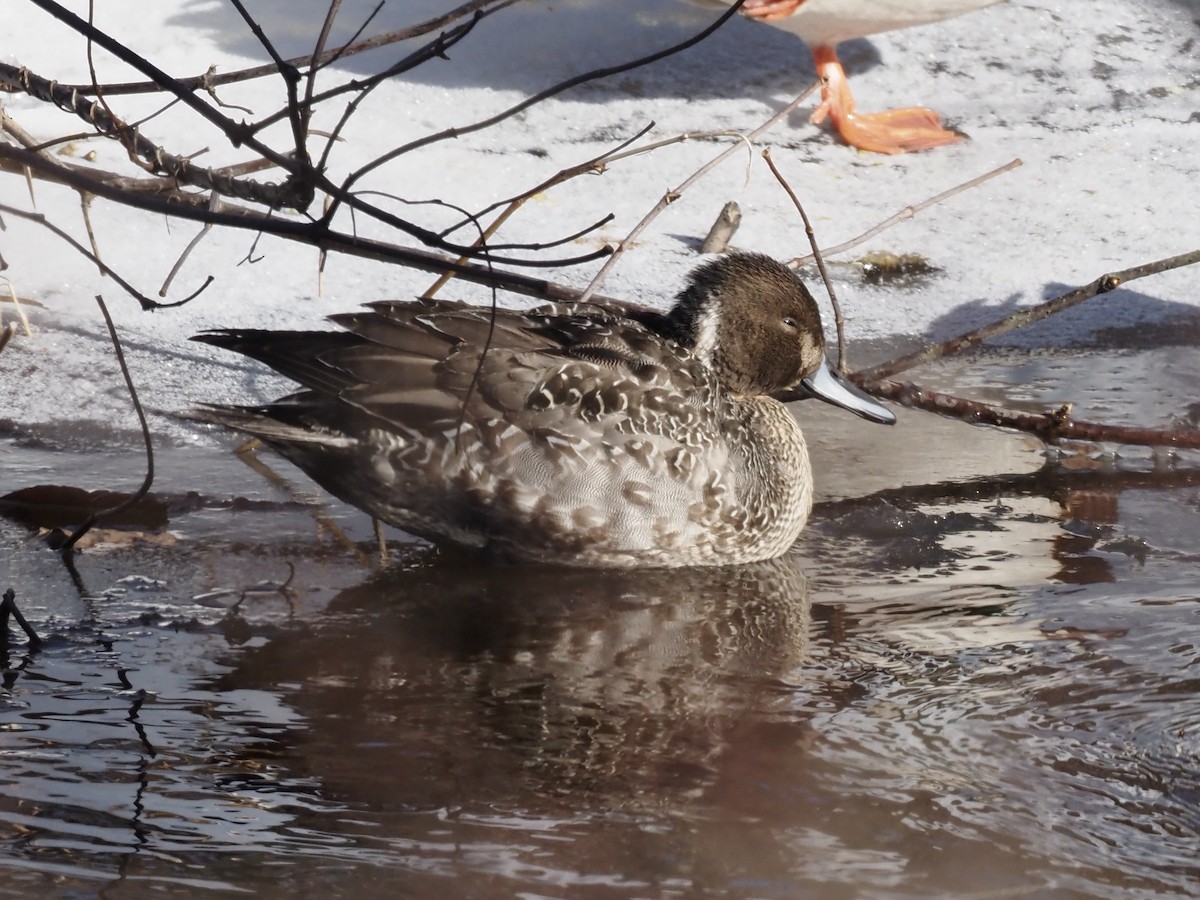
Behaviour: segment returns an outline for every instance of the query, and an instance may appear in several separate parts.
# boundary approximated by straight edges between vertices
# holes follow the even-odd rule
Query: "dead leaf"
[[[103,490],[89,491],[74,486],[40,485],[16,490],[0,497],[0,514],[28,527],[49,529],[58,528],[70,529],[82,523],[91,515],[118,506],[133,496],[128,493]],[[148,529],[162,529],[168,524],[168,503],[152,495],[147,495],[111,518],[106,517],[103,522],[106,527],[119,526],[130,526]]]

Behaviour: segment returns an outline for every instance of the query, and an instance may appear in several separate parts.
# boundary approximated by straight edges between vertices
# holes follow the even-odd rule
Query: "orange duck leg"
[[[811,121],[818,124],[828,117],[845,143],[862,150],[890,154],[929,149],[963,140],[963,135],[943,128],[938,114],[932,110],[920,107],[904,108],[873,114],[858,114],[845,72],[836,54],[834,44],[813,42],[812,50],[817,72],[822,81],[822,102],[812,116]],[[800,13],[805,0],[747,0],[741,11],[749,18],[778,25],[804,36],[804,31],[784,24],[785,20]],[[861,17],[870,4],[860,4],[855,13]],[[966,8],[988,4],[984,1],[963,3]],[[872,23],[866,34],[878,29],[878,23]],[[937,15],[923,21],[937,20]],[[853,24],[849,33],[854,33]]]

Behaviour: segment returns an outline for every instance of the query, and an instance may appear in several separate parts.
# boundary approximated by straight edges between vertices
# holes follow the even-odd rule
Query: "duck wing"
[[[365,310],[330,316],[343,332],[220,330],[199,334],[193,339],[252,357],[298,383],[305,389],[255,412],[295,425],[348,434],[373,426],[406,433],[434,434],[462,422],[500,420],[521,430],[555,427],[568,432],[591,431],[603,418],[627,416],[635,401],[639,417],[693,422],[712,389],[686,351],[636,321],[593,306],[551,305],[520,312],[442,301],[384,301],[370,304]],[[221,420],[247,431],[245,418],[236,423]]]

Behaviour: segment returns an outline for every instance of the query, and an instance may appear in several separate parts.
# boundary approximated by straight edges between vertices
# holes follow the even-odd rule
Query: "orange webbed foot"
[[[818,73],[823,81],[822,103],[810,118],[816,124],[828,117],[846,144],[866,151],[891,154],[929,149],[960,141],[965,136],[942,127],[938,113],[923,107],[901,108],[873,114],[860,114],[855,111],[856,104],[850,91],[844,70],[832,47],[818,46],[813,51]]]
[[[890,110],[874,114],[853,113],[832,118],[838,133],[847,144],[865,151],[889,154],[925,150],[964,140],[963,134],[943,128],[936,112],[926,108],[914,107]],[[811,117],[814,124],[823,119],[822,108]]]

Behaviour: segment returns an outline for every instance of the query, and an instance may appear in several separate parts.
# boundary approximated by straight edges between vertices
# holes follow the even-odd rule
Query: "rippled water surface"
[[[912,480],[871,495],[825,502],[792,555],[770,564],[727,570],[620,574],[491,567],[402,543],[386,570],[374,563],[368,527],[355,512],[285,495],[221,451],[165,453],[159,485],[179,485],[167,539],[98,545],[79,554],[73,574],[21,524],[0,519],[0,573],[45,643],[35,651],[13,630],[0,700],[0,893],[15,895],[193,896],[620,897],[1190,896],[1200,883],[1200,493],[1188,458],[1157,467],[1148,452],[971,481]],[[138,479],[135,451],[101,460],[10,440],[3,490],[73,471],[86,486]],[[1051,372],[1034,358],[1022,362],[1021,399],[1044,403],[1040,379],[1079,394],[1057,359]],[[1131,381],[1106,416],[1156,409]],[[959,385],[994,382],[997,370],[977,363],[953,374]],[[887,475],[887,445],[870,465]],[[1081,358],[1080,379],[1098,362]]]

